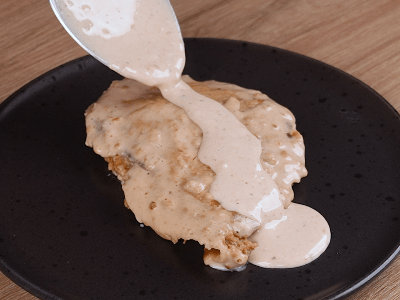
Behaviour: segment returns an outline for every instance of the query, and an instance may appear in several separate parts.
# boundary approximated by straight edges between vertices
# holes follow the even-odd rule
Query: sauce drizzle
[[[129,1],[87,0],[64,0],[64,4],[59,6],[66,24],[82,45],[93,51],[94,55],[109,67],[124,76],[138,81],[146,85],[158,87],[165,98],[185,110],[188,115],[202,130],[203,138],[198,155],[200,161],[212,168],[216,175],[210,191],[214,198],[227,210],[235,211],[260,223],[260,227],[249,239],[258,243],[258,247],[251,253],[249,261],[258,266],[271,268],[294,267],[308,263],[318,257],[328,246],[330,239],[329,225],[317,211],[303,205],[291,204],[287,209],[274,179],[264,170],[260,161],[261,143],[237,118],[222,105],[193,91],[181,78],[185,62],[184,44],[174,13],[167,0],[133,0]],[[215,268],[224,269],[220,265],[214,264]]]

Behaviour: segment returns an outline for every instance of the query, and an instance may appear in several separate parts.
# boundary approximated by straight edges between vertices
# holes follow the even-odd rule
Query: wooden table
[[[353,75],[373,88],[385,98],[399,111],[400,107],[400,2],[391,0],[337,0],[333,1],[301,0],[292,1],[284,0],[171,0],[180,23],[184,37],[210,37],[235,39],[275,46],[303,54],[325,62]],[[35,1],[27,0],[1,0],[0,5],[0,68],[0,103],[19,88],[41,74],[61,64],[86,54],[68,35],[57,21],[46,0]],[[371,283],[349,298],[351,299],[400,299],[400,256],[393,264]],[[0,273],[0,299],[37,299],[20,288]]]

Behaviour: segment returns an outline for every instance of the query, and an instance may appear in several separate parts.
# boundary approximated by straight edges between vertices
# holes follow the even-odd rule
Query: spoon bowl
[[[56,16],[65,29],[77,43],[91,55],[110,68],[125,77],[131,78],[150,86],[159,86],[171,78],[180,78],[185,61],[184,45],[179,25],[169,0],[132,0],[110,1],[82,0],[50,0],[50,4]]]
[[[107,62],[97,55],[84,43],[77,37],[66,23],[65,21],[68,16],[67,16],[66,12],[63,8],[62,10],[63,5],[65,5],[63,1],[61,0],[49,0],[50,4],[51,7],[54,13],[58,20],[71,37],[87,52],[92,56],[102,63],[108,66]],[[61,1],[62,3],[59,2]]]

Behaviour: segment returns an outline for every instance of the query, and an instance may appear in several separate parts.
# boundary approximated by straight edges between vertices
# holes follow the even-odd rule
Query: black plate
[[[197,80],[215,79],[262,91],[293,111],[297,119],[298,128],[305,138],[308,175],[295,189],[296,202],[307,204],[323,214],[331,226],[333,240],[325,253],[312,264],[293,269],[263,269],[250,265],[241,273],[219,272],[202,264],[202,247],[195,242],[173,244],[159,237],[149,228],[142,228],[123,204],[124,197],[118,181],[108,172],[106,162],[85,145],[84,111],[119,76],[90,57],[85,57],[59,67],[28,84],[0,106],[0,156],[2,161],[0,176],[0,270],[22,287],[42,299],[336,299],[348,295],[380,272],[399,253],[400,205],[400,121],[398,113],[378,94],[356,79],[330,66],[297,54],[271,47],[234,41],[206,39],[186,39],[187,63],[185,72]]]

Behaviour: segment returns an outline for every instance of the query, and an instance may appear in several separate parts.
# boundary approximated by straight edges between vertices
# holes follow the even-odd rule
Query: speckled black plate
[[[398,113],[380,96],[358,80],[330,66],[297,54],[266,46],[224,40],[202,39],[188,39],[186,73],[198,80],[215,79],[262,91],[292,110],[297,119],[298,128],[305,138],[308,175],[295,189],[296,201],[313,207],[328,219],[332,232],[332,241],[325,253],[312,264],[293,269],[267,270],[250,265],[241,273],[219,272],[202,264],[202,247],[195,242],[173,244],[159,237],[149,228],[142,228],[123,204],[123,194],[116,178],[108,172],[106,162],[85,145],[84,110],[97,99],[113,80],[120,77],[90,57],[85,57],[62,66],[40,77],[21,89],[0,106],[0,161],[0,270],[25,289],[43,299],[296,299],[336,299],[348,295],[380,272],[399,253],[400,237],[400,121]]]

